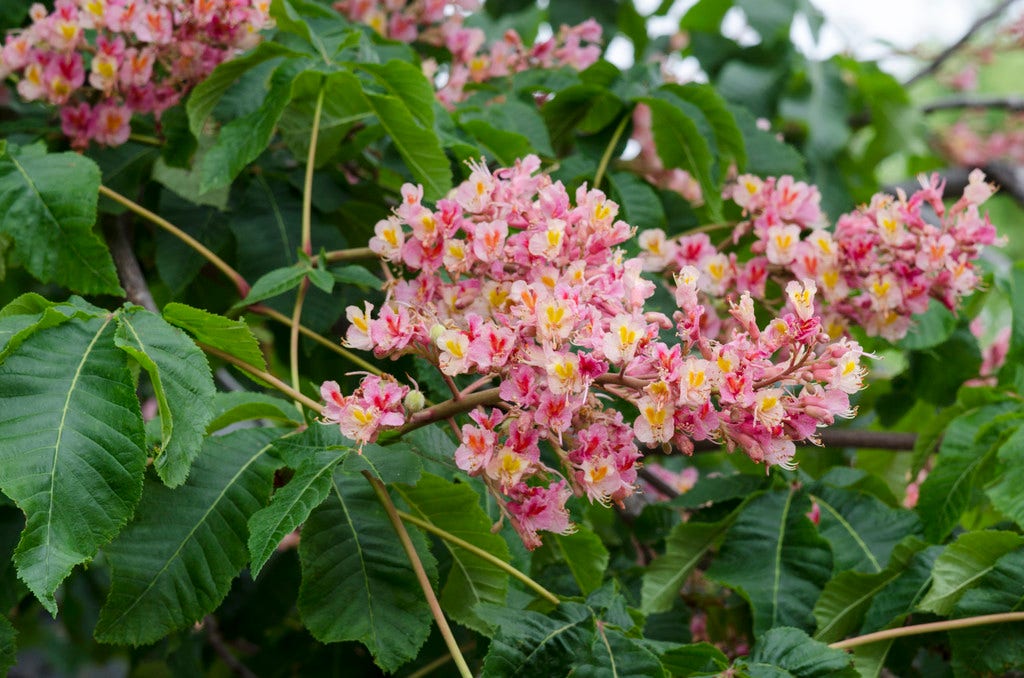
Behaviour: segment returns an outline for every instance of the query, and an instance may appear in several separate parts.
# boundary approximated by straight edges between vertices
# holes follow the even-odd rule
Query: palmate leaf
[[[16,252],[28,271],[41,282],[55,282],[77,292],[123,295],[111,255],[102,239],[91,230],[95,223],[100,177],[100,169],[92,160],[75,153],[47,154],[41,146],[18,148],[0,139],[0,233],[6,233],[14,239]]]
[[[827,644],[845,637],[860,627],[869,608],[877,595],[895,581],[906,571],[908,563],[925,547],[925,543],[914,537],[909,537],[893,550],[891,561],[883,571],[873,573],[842,571],[826,585],[813,610],[818,625],[814,638]]]
[[[920,535],[922,531],[920,521],[914,513],[908,510],[889,507],[869,493],[843,488],[822,485],[811,489],[811,497],[820,507],[819,533],[831,544],[834,557],[834,571],[839,572],[848,570],[877,573],[885,568],[895,545],[908,535]]]
[[[279,453],[288,465],[295,469],[295,474],[287,484],[275,492],[270,505],[258,511],[250,518],[248,547],[252,558],[250,568],[252,576],[256,577],[281,540],[306,520],[312,510],[324,501],[330,490],[334,467],[349,453],[350,448],[325,444],[323,432],[330,427],[314,426],[300,433],[279,440],[275,445],[275,452]]]
[[[682,586],[704,555],[720,538],[735,520],[736,514],[732,513],[728,518],[716,523],[687,522],[676,525],[666,539],[666,551],[664,555],[654,560],[643,576],[642,593],[642,610],[648,614],[668,611],[675,601]]]
[[[707,573],[709,577],[737,590],[751,605],[754,634],[759,636],[775,626],[795,626],[799,628],[814,629],[812,609],[832,571],[832,553],[827,542],[818,535],[806,514],[810,509],[810,502],[805,494],[791,489],[771,492],[756,497],[747,503],[726,535],[717,559]]]
[[[304,526],[299,551],[302,568],[302,581],[299,592],[298,608],[303,621],[314,637],[323,642],[355,640],[365,644],[382,670],[390,672],[416,656],[429,633],[431,616],[413,571],[388,519],[365,477],[335,468],[328,496],[310,515]],[[436,563],[421,532],[410,528],[410,535],[430,577],[436,580]]]
[[[153,642],[173,631],[188,626],[214,610],[227,594],[232,582],[249,559],[246,545],[247,519],[267,503],[277,462],[268,452],[271,442],[283,432],[279,429],[245,429],[206,440],[188,481],[174,491],[157,482],[148,482],[134,522],[105,550],[112,570],[110,592],[94,632],[100,642],[137,645]]]
[[[997,479],[986,491],[994,507],[1013,520],[1020,526],[1024,525],[1024,493],[1019,492],[1024,483],[1024,427],[1018,429],[998,448],[997,456],[1005,465],[1002,472],[997,475]]]
[[[576,662],[577,654],[591,643],[594,630],[590,608],[575,602],[566,602],[559,605],[550,615],[528,610],[517,610],[487,605],[481,606],[477,611],[485,621],[498,629],[484,662],[483,675],[496,677],[523,678],[568,675]]]
[[[608,676],[619,678],[658,678],[667,674],[657,655],[636,640],[628,637],[619,631],[597,623],[595,633],[589,649],[589,654],[582,657],[573,669],[572,676],[582,678],[604,678]]]
[[[480,497],[468,484],[448,482],[436,476],[424,474],[415,486],[401,485],[395,489],[409,506],[414,515],[507,562],[511,557],[507,543],[501,536],[491,531],[492,521],[480,506]],[[508,586],[508,573],[482,559],[472,553],[447,541],[441,541],[450,552],[453,562],[452,567],[441,593],[441,601],[444,611],[457,621],[482,633],[490,634],[491,630],[484,621],[477,616],[473,608],[480,603],[504,604]]]
[[[545,536],[542,546],[534,552],[533,561],[534,570],[539,570],[552,563],[562,563],[567,566],[574,582],[585,596],[601,586],[609,560],[609,553],[600,538],[590,528],[580,525],[572,534],[564,535],[553,533]]]
[[[942,615],[948,615],[962,595],[981,581],[993,568],[998,559],[1024,544],[1024,537],[1010,531],[984,530],[964,533],[939,556],[934,565],[932,586],[920,605],[920,609]]]
[[[854,678],[858,675],[852,664],[851,658],[842,650],[830,648],[823,643],[811,639],[800,629],[789,627],[781,627],[769,630],[764,635],[759,637],[745,668],[750,676],[757,678],[761,676],[792,676],[796,678]],[[778,673],[772,669],[782,669],[784,673]]]
[[[112,317],[87,317],[81,313],[61,324],[36,331],[12,352],[0,367],[0,457],[0,490],[18,504],[28,519],[14,558],[20,577],[51,613],[56,614],[55,590],[75,565],[90,560],[100,547],[112,539],[131,516],[141,492],[146,455],[141,414],[125,354],[114,346],[115,323]]]
[[[959,416],[950,423],[943,436],[936,464],[921,487],[919,500],[916,509],[924,524],[925,536],[931,541],[940,541],[956,526],[970,502],[977,473],[992,451],[976,444],[976,437],[981,427],[999,415],[1013,408],[1013,404],[1004,402],[977,408]]]
[[[211,409],[216,389],[204,354],[183,331],[169,324],[158,315],[138,307],[119,313],[115,344],[135,359],[148,372],[158,403],[162,436],[161,449],[155,454],[154,466],[161,479],[171,488],[183,483],[187,477],[191,466],[201,447],[204,434],[212,415]]]
[[[240,320],[234,320],[199,309],[178,303],[169,303],[164,307],[163,314],[166,321],[190,332],[198,341],[230,354],[260,369],[265,369],[266,364],[258,342],[246,323]]]
[[[956,675],[998,675],[1012,669],[1019,669],[1024,663],[1024,623],[1017,622],[1012,624],[994,624],[969,628],[951,632],[950,639],[953,656],[952,664]],[[966,592],[956,605],[953,616],[958,618],[1019,611],[1024,610],[1024,549],[1018,549],[1001,557],[979,582],[976,588]]]

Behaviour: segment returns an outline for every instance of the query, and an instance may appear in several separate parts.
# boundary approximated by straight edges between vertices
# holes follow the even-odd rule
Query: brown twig
[[[107,229],[107,239],[119,278],[128,300],[143,307],[152,312],[159,312],[134,252],[129,235],[129,229],[131,221],[131,213],[126,211],[117,217],[115,223]]]
[[[204,619],[203,624],[207,631],[207,638],[209,645],[231,671],[235,675],[241,678],[259,678],[256,674],[232,654],[220,632],[218,623],[213,615],[207,615]]]
[[[940,111],[970,108],[983,109],[1001,109],[1015,112],[1024,111],[1024,98],[1013,96],[959,96],[939,99],[920,106],[921,113],[928,114]]]
[[[991,10],[977,19],[968,29],[962,37],[937,55],[922,69],[904,83],[904,87],[909,87],[922,79],[931,75],[938,71],[941,66],[970,40],[980,29],[1003,13],[1015,0],[1002,0]]]
[[[992,624],[1024,621],[1024,612],[1009,612],[956,619],[888,629],[832,643],[829,647],[839,649],[846,649],[876,642],[895,638]]]

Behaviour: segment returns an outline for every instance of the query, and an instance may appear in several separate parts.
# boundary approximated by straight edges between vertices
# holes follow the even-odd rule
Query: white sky
[[[851,51],[863,59],[880,59],[884,68],[905,76],[915,69],[914,63],[904,58],[887,58],[895,51],[904,50],[923,43],[940,48],[957,40],[979,16],[992,6],[992,1],[970,0],[810,0],[826,15],[826,23],[816,44],[806,24],[795,26],[792,38],[810,56],[823,58],[839,52]],[[671,33],[677,29],[679,18],[695,1],[679,0],[669,16],[651,21],[651,30],[657,34]],[[742,43],[744,22],[740,14],[725,17],[724,32]],[[631,61],[628,49],[617,49],[613,40],[610,58],[621,65]],[[647,14],[660,4],[658,0],[635,0],[641,14]],[[1024,3],[1019,3],[1015,8],[1019,11]]]

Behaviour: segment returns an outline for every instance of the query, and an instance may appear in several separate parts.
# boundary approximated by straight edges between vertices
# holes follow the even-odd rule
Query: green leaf
[[[211,420],[207,426],[207,434],[211,434],[239,422],[260,419],[273,421],[277,423],[295,425],[301,423],[293,403],[278,397],[267,394],[245,391],[217,392],[211,407]]]
[[[0,675],[7,675],[8,670],[15,665],[17,644],[16,643],[17,632],[5,616],[0,615]]]
[[[668,611],[673,606],[684,583],[705,554],[719,539],[737,518],[734,511],[728,518],[716,523],[683,522],[676,525],[666,539],[666,551],[664,555],[654,560],[644,574],[641,594],[642,598],[642,610],[648,614]]]
[[[915,352],[910,355],[910,364],[906,373],[915,393],[919,398],[938,405],[948,405],[954,402],[957,391],[965,381],[974,377],[978,374],[982,359],[976,338],[964,327],[955,330],[946,341],[926,351]]]
[[[857,674],[853,668],[850,656],[842,650],[830,648],[825,644],[812,639],[800,629],[789,627],[772,628],[759,638],[749,659],[749,668],[754,669],[760,665],[780,668],[796,678],[856,678]],[[751,671],[752,677],[759,674],[755,671]]]
[[[875,596],[902,575],[908,564],[918,552],[925,548],[925,543],[913,537],[909,537],[893,551],[891,562],[883,571],[872,573],[842,571],[826,585],[814,608],[814,615],[817,621],[817,631],[813,637],[817,640],[828,643],[839,640],[854,632],[862,625],[865,615]]]
[[[708,477],[702,476],[690,490],[679,495],[668,502],[669,505],[681,508],[697,508],[709,503],[719,503],[751,496],[765,485],[766,476],[762,473],[756,475],[752,474],[735,473],[730,475],[715,475]]]
[[[658,656],[639,642],[618,631],[599,623],[588,653],[582,657],[572,671],[572,676],[583,678],[604,678],[608,676],[614,676],[618,678],[659,678],[666,675],[665,670]]]
[[[218,349],[261,369],[266,369],[266,364],[258,342],[246,323],[240,320],[233,320],[179,303],[169,303],[164,307],[163,316],[168,322],[189,332],[200,342]]]
[[[343,464],[346,472],[355,473],[367,469],[386,484],[399,483],[415,484],[420,477],[424,466],[407,443],[400,442],[385,446],[374,444],[365,445],[359,454],[350,455]],[[338,432],[338,437],[343,439]]]
[[[860,631],[861,635],[885,628],[902,624],[907,615],[917,608],[919,602],[923,599],[932,581],[932,569],[936,560],[945,548],[941,546],[930,546],[915,554],[908,562],[900,575],[883,590],[875,595],[866,613]]]
[[[723,671],[728,667],[729,661],[725,654],[719,649],[710,643],[703,642],[679,646],[662,653],[659,657],[664,668],[674,676],[683,676],[711,674],[717,674]]]
[[[756,31],[766,43],[788,39],[790,25],[793,20],[797,5],[797,0],[736,0],[736,5],[742,9],[750,26]]]
[[[563,602],[548,616],[531,610],[519,610],[487,605],[480,606],[478,612],[483,619],[499,631],[492,640],[483,667],[483,675],[494,677],[527,678],[531,677],[546,678],[555,675],[568,675],[581,649],[588,646],[593,636],[592,613],[586,606],[571,602]]]
[[[189,626],[214,610],[228,593],[233,580],[249,559],[246,545],[247,521],[268,499],[277,462],[268,452],[271,442],[282,433],[280,429],[248,429],[207,439],[186,484],[174,490],[156,482],[148,482],[134,522],[105,550],[112,569],[110,591],[95,628],[96,639],[105,643],[138,645],[151,643],[173,631]]]
[[[1012,382],[1015,373],[1024,362],[1024,261],[1017,261],[1010,272],[1010,299],[1012,314],[1010,343],[1005,363],[999,374],[1000,383]]]
[[[492,521],[480,506],[480,497],[468,484],[448,482],[434,475],[424,474],[415,486],[399,485],[395,489],[411,508],[413,514],[445,531],[507,562],[511,559],[508,545],[501,536],[491,531]],[[482,603],[504,605],[508,586],[508,573],[464,549],[442,540],[442,544],[449,550],[453,563],[450,573],[441,593],[441,604],[446,613],[462,624],[488,636],[492,631],[474,611],[475,606]]]
[[[330,269],[331,274],[337,282],[354,285],[375,290],[379,290],[382,285],[381,279],[364,267],[359,265],[348,265]]]
[[[712,166],[714,161],[709,145],[701,134],[695,121],[680,108],[667,100],[651,97],[644,97],[639,102],[647,104],[651,111],[651,122],[656,149],[659,157],[666,168],[681,168],[690,173],[699,183],[712,222],[721,221],[721,202],[720,185],[712,179]]]
[[[437,135],[430,129],[426,129],[418,124],[409,109],[402,100],[395,96],[371,94],[367,93],[365,97],[378,120],[411,172],[414,181],[424,186],[424,197],[428,200],[436,200],[442,198],[452,186],[452,175],[448,160],[442,149]]]
[[[916,509],[924,524],[926,538],[932,541],[940,541],[956,526],[971,500],[975,478],[980,467],[992,451],[980,448],[974,443],[979,429],[993,418],[1007,411],[1012,405],[1003,402],[979,408],[959,416],[950,423],[943,437],[936,463],[921,487],[919,500]]]
[[[125,354],[114,346],[115,324],[110,317],[75,319],[34,333],[0,365],[0,383],[5,384],[0,396],[0,490],[17,503],[28,519],[14,558],[20,577],[52,615],[57,612],[53,593],[76,564],[88,561],[130,519],[140,495],[146,456],[141,414]]]
[[[1002,472],[998,474],[996,482],[988,488],[986,492],[994,507],[1013,520],[1020,526],[1024,525],[1024,495],[1020,490],[1024,483],[1024,427],[1018,429],[998,448],[997,455],[1004,465]]]
[[[100,181],[100,168],[91,160],[77,153],[47,154],[41,145],[19,148],[0,139],[0,233],[6,233],[14,239],[16,255],[31,274],[42,282],[53,282],[80,293],[124,295],[110,254],[102,239],[93,232]]]
[[[535,570],[556,562],[563,563],[568,567],[575,582],[583,594],[587,595],[601,586],[609,560],[609,554],[601,540],[594,532],[584,526],[580,525],[574,533],[566,535],[552,533],[544,535],[543,545],[534,552],[533,563]]]
[[[277,296],[298,287],[310,270],[308,266],[297,264],[281,268],[275,269],[261,276],[253,285],[245,299],[235,304],[235,308],[243,308],[262,300]]]
[[[221,63],[213,72],[193,89],[188,100],[187,109],[190,132],[198,138],[202,137],[206,121],[213,112],[217,104],[227,91],[245,72],[266,61],[284,56],[295,56],[299,54],[278,42],[266,41],[261,43],[248,53]]]
[[[743,171],[747,160],[743,135],[737,122],[726,101],[711,85],[696,83],[690,83],[683,85],[668,84],[661,87],[663,89],[699,108],[710,124],[713,131],[717,148],[720,154],[719,164],[725,166],[734,162],[739,171]]]
[[[349,453],[348,449],[328,448],[315,450],[295,467],[295,474],[287,484],[274,493],[270,505],[255,512],[249,520],[249,532],[248,547],[251,558],[250,568],[253,578],[257,576],[282,539],[304,522],[314,508],[323,502],[330,490],[333,472],[338,463]],[[306,431],[295,437],[308,436]]]
[[[835,573],[847,570],[877,573],[886,567],[891,552],[895,545],[908,535],[921,535],[922,529],[918,516],[909,510],[889,507],[873,496],[864,492],[823,485],[811,490],[811,498],[821,507],[819,532],[832,546]]]
[[[937,299],[930,299],[928,309],[925,313],[918,314],[913,317],[913,322],[906,336],[897,344],[900,348],[910,350],[921,350],[930,348],[940,345],[949,339],[957,325],[957,317]]]
[[[323,642],[355,640],[365,644],[382,670],[391,672],[417,655],[430,630],[431,616],[408,560],[381,505],[366,479],[336,467],[327,499],[311,513],[305,524],[299,549],[302,566],[302,583],[299,591],[298,608],[304,622],[314,637]],[[436,565],[420,532],[410,528],[410,534],[429,574],[436,578]]]
[[[434,105],[436,98],[434,87],[424,74],[423,70],[410,62],[398,60],[390,60],[384,64],[360,63],[354,67],[372,74],[377,84],[383,87],[389,94],[399,98],[422,126],[429,129],[433,127],[435,118]]]
[[[789,490],[766,493],[749,501],[727,533],[717,559],[708,572],[708,576],[737,591],[750,603],[755,635],[759,636],[775,626],[796,626],[809,629],[814,628],[813,607],[832,571],[832,554],[827,542],[819,536],[806,514],[810,509],[810,503],[806,495]]]
[[[643,229],[664,227],[667,221],[663,205],[653,187],[632,173],[624,172],[612,172],[607,177],[611,191],[611,196],[622,208],[621,218],[632,226]]]
[[[919,609],[941,615],[949,615],[956,603],[966,591],[977,585],[993,568],[998,559],[1024,544],[1024,537],[1009,531],[986,530],[964,533],[939,556],[934,565],[932,586],[920,604]]]
[[[1024,665],[1024,622],[983,625],[950,632],[950,643],[953,655],[952,665],[957,675],[1000,675]],[[1001,557],[972,590],[966,592],[954,608],[953,617],[958,618],[1010,612],[1020,612],[1024,607],[1024,550],[1018,549]]]
[[[269,88],[262,103],[255,111],[231,121],[220,129],[216,142],[211,146],[201,160],[200,169],[201,173],[200,192],[204,194],[214,189],[229,185],[247,165],[258,157],[267,147],[283,112],[292,98],[294,82],[299,76],[302,63],[288,61],[276,68],[271,77]]]
[[[791,175],[798,179],[806,179],[807,175],[804,158],[794,147],[779,140],[772,133],[759,129],[755,118],[746,108],[734,105],[730,109],[743,135],[745,149],[747,156],[746,172],[760,176],[774,176]]]
[[[463,119],[460,124],[461,128],[470,134],[480,147],[486,151],[491,160],[496,161],[502,166],[512,166],[516,159],[533,152],[532,146],[527,138],[520,134],[500,128],[488,121],[481,119]]]
[[[149,374],[159,407],[162,438],[161,449],[155,454],[154,467],[161,478],[170,488],[184,483],[194,458],[198,455],[207,426],[211,417],[211,409],[216,389],[204,354],[183,331],[170,325],[159,316],[137,307],[117,315],[118,329],[115,335],[115,344],[138,362]]]

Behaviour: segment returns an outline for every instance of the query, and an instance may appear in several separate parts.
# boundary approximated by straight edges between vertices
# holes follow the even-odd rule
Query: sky
[[[962,36],[975,19],[993,5],[993,1],[967,0],[810,0],[826,16],[826,24],[816,42],[806,24],[796,26],[792,37],[802,50],[814,57],[825,58],[839,52],[851,51],[862,59],[880,59],[883,67],[899,75],[908,75],[915,70],[915,63],[905,58],[889,58],[894,51],[904,50],[923,43],[939,50]],[[652,20],[651,29],[657,33],[670,33],[677,29],[679,17],[695,2],[678,0],[669,17]],[[726,34],[742,41],[744,21],[740,14],[727,15],[723,28]],[[635,0],[641,14],[647,14],[660,4],[660,0]],[[614,44],[609,57],[614,61],[630,62],[629,51],[616,50]]]

